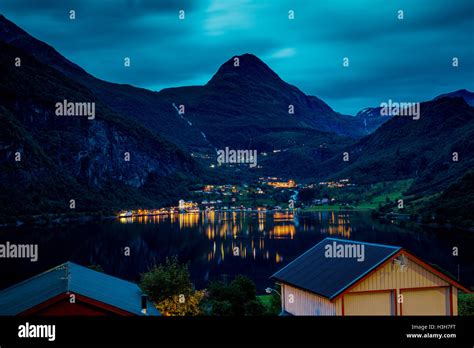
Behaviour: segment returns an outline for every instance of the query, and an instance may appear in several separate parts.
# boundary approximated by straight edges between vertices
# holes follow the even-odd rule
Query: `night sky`
[[[126,83],[154,90],[176,86],[205,84],[223,63],[234,55],[252,53],[261,58],[284,80],[299,87],[303,92],[320,97],[338,112],[353,114],[367,106],[376,106],[389,99],[397,101],[424,101],[440,94],[464,88],[474,91],[474,1],[432,0],[357,0],[297,1],[271,0],[262,1],[230,0],[192,0],[186,1],[174,0],[150,1],[128,0],[103,1],[91,0],[0,0],[0,12],[32,35],[56,48],[59,52],[97,77],[111,82]],[[123,68],[123,57],[131,57],[131,68]],[[451,64],[453,57],[459,57],[459,68],[453,68]],[[186,20],[180,20],[177,13],[181,9],[185,11]],[[76,11],[76,20],[70,20],[68,14],[71,9]],[[349,68],[342,67],[343,57],[349,57]],[[397,10],[404,10],[404,20],[397,19]],[[294,10],[295,20],[288,20],[288,10]]]

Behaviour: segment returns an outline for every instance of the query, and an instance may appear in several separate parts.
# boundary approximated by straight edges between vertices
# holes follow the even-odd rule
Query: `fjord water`
[[[109,220],[92,223],[78,223],[45,227],[22,226],[0,229],[0,241],[15,243],[37,243],[39,247],[39,257],[37,263],[24,259],[14,259],[2,260],[0,288],[6,287],[69,260],[84,265],[100,265],[106,273],[122,278],[137,282],[141,273],[146,271],[155,264],[163,262],[167,256],[177,255],[180,261],[189,263],[192,279],[197,288],[204,288],[209,280],[231,280],[238,274],[245,274],[255,281],[259,293],[263,293],[265,288],[273,284],[269,277],[325,237],[331,237],[402,246],[423,259],[440,267],[469,286],[474,285],[474,234],[462,231],[423,228],[419,226],[401,227],[389,222],[382,222],[372,218],[370,212],[350,212],[329,211],[310,213],[258,213],[254,212],[216,213],[193,213]],[[452,256],[453,247],[459,247],[459,256]],[[125,256],[125,247],[130,247],[130,256]]]

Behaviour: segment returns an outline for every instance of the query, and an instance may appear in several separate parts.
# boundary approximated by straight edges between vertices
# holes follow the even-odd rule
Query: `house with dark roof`
[[[400,247],[332,238],[326,238],[270,277],[281,285],[282,315],[325,315],[329,316],[362,315],[458,315],[457,297],[460,290],[467,293],[472,292],[444,272],[425,262],[406,250]]]
[[[83,316],[96,316],[113,315],[120,316],[149,315],[156,316],[161,314],[141,291],[137,284],[114,277],[71,262],[67,262],[17,284],[0,291],[0,315],[12,316],[41,315],[47,315],[66,316],[70,315]]]

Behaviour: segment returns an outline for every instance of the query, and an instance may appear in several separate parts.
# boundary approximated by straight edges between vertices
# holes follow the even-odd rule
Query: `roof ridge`
[[[396,246],[387,245],[357,241],[349,239],[343,239],[330,237],[326,237],[312,247],[301,255],[273,274],[271,278],[279,279],[282,281],[318,294],[331,300],[361,279],[365,277],[382,264],[400,252],[403,248]],[[308,260],[317,259],[322,256],[327,245],[333,244],[337,244],[349,246],[355,244],[362,247],[367,246],[374,256],[370,262],[362,267],[349,266],[353,270],[349,271],[350,276],[335,282],[330,286],[325,288],[318,285],[312,286],[306,281],[300,279],[290,276],[293,269],[302,265],[308,265]],[[310,271],[313,275],[318,273],[318,271]],[[318,289],[323,292],[319,293]]]
[[[141,290],[138,283],[121,278],[110,274],[92,269],[86,266],[81,265],[73,262],[68,262],[73,265],[91,272],[95,272],[100,274],[101,276],[106,277],[113,278],[121,281],[124,282],[130,283],[132,285],[139,286],[137,287]]]
[[[57,270],[61,267],[65,266],[66,264],[70,262],[71,261],[67,261],[63,263],[47,270],[28,278],[18,283],[12,285],[8,287],[1,290],[0,289],[0,294],[5,291],[8,290],[12,289],[16,287],[24,284],[40,277],[46,274]]]
[[[345,242],[351,242],[351,243],[367,245],[382,247],[387,248],[394,249],[397,251],[403,249],[399,246],[395,246],[366,242],[353,240],[349,239],[345,239],[330,237],[326,237],[320,241],[312,247],[289,263],[284,267],[273,274],[270,278],[274,277],[275,275],[276,274],[282,271],[294,262],[296,261],[315,248],[320,244],[327,240],[331,240]]]
[[[403,247],[391,245],[375,243],[360,241],[348,239],[344,239],[331,237],[326,237],[325,239],[333,240],[338,241],[356,243],[354,244],[359,244],[375,246],[389,248],[396,249],[400,249]]]

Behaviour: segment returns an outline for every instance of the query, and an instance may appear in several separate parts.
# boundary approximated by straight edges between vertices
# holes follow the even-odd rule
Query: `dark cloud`
[[[166,13],[179,11],[179,9],[192,10],[198,6],[199,1],[189,0],[102,0],[100,1],[94,0],[3,0],[1,6],[2,10],[7,11],[18,11],[24,14],[35,13],[47,13],[54,15],[62,13],[66,10],[74,9],[75,10],[83,10],[92,9],[99,12],[122,16],[138,15],[153,12]]]
[[[411,100],[424,100],[441,93],[463,88],[474,90],[474,1],[430,0],[398,0],[394,2],[370,0],[293,1],[245,0],[106,0],[102,1],[90,0],[1,0],[0,12],[33,35],[50,44],[67,57],[101,79],[153,89],[190,84],[205,84],[222,63],[234,55],[249,52],[258,55],[285,80],[297,86],[305,92],[322,97],[337,111],[354,114],[360,109],[378,104],[381,100],[407,98]],[[455,70],[449,65],[453,56],[460,57],[460,66]],[[123,68],[123,57],[132,58],[132,66],[128,70]],[[67,16],[70,9],[77,10],[77,19],[71,22]],[[342,68],[342,57],[350,57],[350,68]],[[179,9],[186,10],[186,18],[183,22],[177,18]],[[295,20],[288,20],[288,10],[295,10]],[[401,21],[396,18],[398,10],[403,10],[405,18]]]

